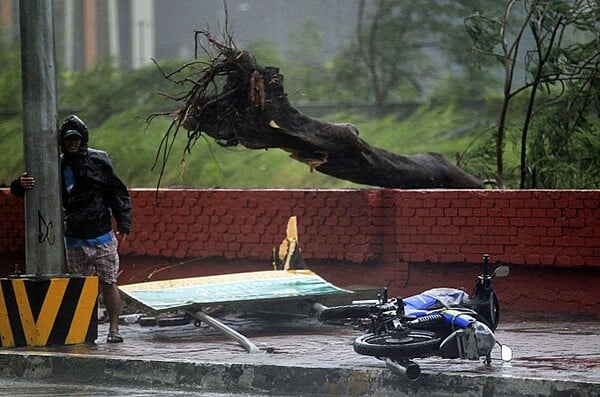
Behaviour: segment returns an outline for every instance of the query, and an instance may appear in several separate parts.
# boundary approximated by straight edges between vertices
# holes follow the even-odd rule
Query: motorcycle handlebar
[[[488,277],[489,275],[489,254],[484,254],[483,257],[483,261],[482,276],[484,277]]]
[[[387,311],[396,310],[398,307],[396,303],[392,302],[386,302],[388,303],[383,303],[374,305],[371,311],[373,312],[377,312],[379,313]]]

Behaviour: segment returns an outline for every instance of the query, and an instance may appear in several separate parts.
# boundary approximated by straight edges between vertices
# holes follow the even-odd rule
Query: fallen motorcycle
[[[412,359],[434,356],[477,360],[483,357],[487,365],[491,365],[491,351],[497,343],[501,348],[502,361],[510,361],[512,357],[512,349],[496,340],[494,334],[499,322],[500,310],[497,296],[492,286],[492,278],[508,276],[509,266],[499,266],[490,275],[489,268],[489,255],[485,254],[483,258],[482,272],[477,277],[472,296],[461,290],[452,288],[434,288],[406,298],[389,298],[387,288],[378,295],[378,299],[371,301],[355,301],[352,305],[323,308],[318,317],[323,321],[346,319],[356,319],[368,325],[368,332],[355,339],[353,346],[355,351],[360,354],[377,357],[385,361],[388,368],[405,375],[410,379],[418,379],[422,370]]]

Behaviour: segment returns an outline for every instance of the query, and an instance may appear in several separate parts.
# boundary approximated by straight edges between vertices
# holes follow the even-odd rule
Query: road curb
[[[453,396],[594,396],[600,395],[600,382],[591,382],[490,375],[486,374],[471,375],[434,373],[424,372],[418,380],[411,381],[401,377],[384,368],[366,369],[306,367],[257,364],[225,364],[175,360],[114,358],[62,353],[1,351],[0,356],[0,372],[2,376],[36,380],[95,385],[104,384],[140,387],[166,387],[199,392],[260,393],[301,396],[413,396],[417,395],[444,396],[451,392]]]

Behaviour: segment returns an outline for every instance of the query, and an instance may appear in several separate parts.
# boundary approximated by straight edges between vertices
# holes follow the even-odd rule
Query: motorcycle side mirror
[[[509,266],[504,265],[496,268],[494,271],[493,277],[504,277],[509,275]]]
[[[513,356],[513,354],[512,349],[508,346],[503,344],[502,346],[501,344],[501,358],[502,360],[507,362],[512,360]]]

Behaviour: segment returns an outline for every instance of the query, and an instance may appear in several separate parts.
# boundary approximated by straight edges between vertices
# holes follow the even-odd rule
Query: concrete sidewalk
[[[135,324],[120,327],[126,343],[106,344],[107,324],[100,324],[97,344],[0,350],[0,377],[17,377],[25,379],[50,379],[54,382],[177,388],[193,393],[214,392],[245,393],[259,395],[406,396],[600,396],[600,322],[595,319],[584,321],[574,319],[505,315],[497,332],[498,339],[513,348],[514,360],[506,364],[499,359],[499,349],[494,350],[492,367],[488,367],[476,361],[446,360],[432,358],[416,360],[424,372],[418,380],[410,381],[389,371],[382,360],[353,353],[352,342],[362,332],[349,326],[323,324],[314,318],[304,316],[229,315],[218,319],[252,339],[262,353],[250,354],[234,341],[205,326],[196,327],[192,324],[170,327],[145,327]]]

